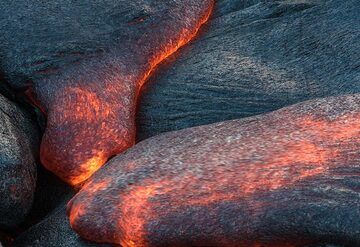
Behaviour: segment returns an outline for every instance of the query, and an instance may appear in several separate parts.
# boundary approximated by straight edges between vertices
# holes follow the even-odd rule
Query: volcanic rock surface
[[[13,228],[23,221],[31,207],[36,184],[36,165],[35,161],[38,151],[39,139],[39,135],[36,124],[32,120],[30,116],[14,103],[0,95],[0,228],[5,229]]]
[[[84,238],[97,242],[115,243],[124,246],[300,246],[317,242],[336,243],[352,246],[360,246],[360,196],[358,188],[360,181],[360,94],[355,94],[303,102],[268,114],[167,133],[144,141],[113,159],[93,176],[75,197],[68,204],[70,222],[74,230]]]
[[[1,69],[13,87],[19,89],[31,87],[27,92],[34,102],[38,106],[47,114],[47,125],[41,147],[41,161],[49,169],[65,181],[73,185],[81,183],[105,163],[108,158],[119,153],[135,143],[135,112],[137,95],[141,86],[157,64],[193,38],[202,24],[209,18],[213,5],[213,0],[151,0],[121,1],[107,0],[102,2],[69,0],[63,1],[20,1],[5,0],[0,3],[0,42]]]
[[[219,0],[212,18],[200,36],[175,56],[147,83],[140,100],[137,122],[139,141],[163,132],[259,114],[280,108],[291,104],[310,99],[347,93],[360,93],[360,5],[358,0],[288,0],[284,1],[238,0]]]
[[[34,226],[25,232],[16,239],[13,244],[14,247],[56,247],[92,247],[96,246],[103,247],[109,246],[110,245],[92,243],[82,239],[76,234],[74,232],[70,227],[69,221],[66,215],[65,205],[61,205],[53,211],[47,218],[40,223]]]
[[[360,92],[359,7],[358,0],[218,0],[209,23],[194,40],[169,59],[151,79],[140,101],[140,112],[138,116],[138,140],[167,131],[264,113],[301,101],[318,97]],[[29,94],[44,112],[48,113],[49,124],[44,143],[76,150],[75,153],[87,160],[100,150],[83,151],[82,145],[101,147],[94,142],[101,135],[104,146],[101,151],[109,151],[108,140],[135,136],[133,132],[109,137],[111,127],[134,130],[133,120],[137,87],[127,81],[112,90],[106,90],[105,86],[125,77],[123,72],[140,75],[147,66],[143,51],[126,51],[126,44],[140,36],[144,44],[156,33],[160,36],[153,42],[159,41],[161,34],[172,28],[170,24],[162,29],[157,24],[165,20],[173,6],[164,1],[154,0],[119,1],[105,0],[101,5],[94,1],[0,1],[0,68],[13,88],[20,90],[33,86]],[[300,180],[294,186],[269,193],[249,214],[251,202],[247,197],[238,208],[230,203],[218,206],[219,215],[230,207],[230,214],[240,208],[243,213],[233,218],[264,216],[262,205],[270,202],[269,215],[243,225],[254,224],[254,229],[272,229],[264,235],[276,234],[276,230],[294,234],[294,240],[301,235],[308,236],[307,240],[339,242],[335,247],[356,246],[358,240],[350,234],[359,233],[356,194],[352,191],[358,184],[357,177],[350,170],[339,168],[340,176],[323,175],[326,180],[312,181],[313,166],[309,165],[302,169],[290,168],[289,174],[299,172]],[[15,240],[14,246],[72,246],[98,246],[80,238],[70,227],[62,204],[40,223],[32,227]],[[139,179],[152,173],[154,167],[161,163],[166,176],[176,142],[191,142],[192,129],[174,134],[182,136],[171,142],[172,134],[149,140],[109,164],[114,167],[135,159],[134,166],[145,165],[145,159],[153,160],[153,154],[159,152],[158,160],[142,171],[129,170]],[[98,210],[105,213],[95,221],[90,217],[95,211],[86,213],[79,224],[84,235],[113,219],[106,216],[116,213],[110,204]],[[101,157],[96,156],[80,172],[85,177],[60,175],[67,182],[74,184],[87,177],[103,163]],[[100,122],[87,123],[89,115],[93,119],[105,119],[106,131],[92,131],[90,137],[76,139],[79,130],[85,131],[84,123],[92,130],[100,128]],[[178,220],[184,219],[188,222],[200,215],[204,207],[189,209],[189,218],[180,210],[178,215],[162,211],[175,219],[175,228]],[[49,198],[47,209],[64,199],[62,189],[48,197],[45,179],[38,193],[47,192],[41,198]],[[64,167],[77,157],[56,149],[48,156],[65,162]],[[126,105],[110,117],[101,115],[109,108],[115,111],[114,105]],[[118,175],[114,172],[110,177],[115,186],[113,191],[124,191],[120,187],[124,174],[119,178],[120,184],[112,180]],[[103,197],[96,201],[90,200],[86,206],[105,205]],[[92,195],[87,189],[75,201],[81,203],[82,199]],[[156,230],[157,221],[146,229],[146,234]],[[236,120],[247,133],[246,120]],[[176,170],[183,156],[173,158]],[[46,159],[44,163],[56,167],[58,162]],[[133,192],[132,178],[124,186]],[[334,247],[335,245],[315,244],[310,247]],[[292,200],[303,199],[305,204],[295,205]],[[308,183],[301,192],[296,190],[302,183]],[[96,194],[110,193],[106,185],[103,192],[96,190]],[[193,1],[170,1],[175,5]],[[158,235],[154,234],[152,239],[146,239],[156,243]],[[179,148],[189,150],[191,146],[183,144]],[[228,224],[226,216],[218,222]],[[119,226],[104,224],[105,229]],[[9,92],[0,85],[0,93]],[[173,236],[161,230],[168,239]],[[329,187],[324,186],[328,181],[334,181]],[[153,206],[160,199],[156,194]],[[215,157],[211,150],[206,150],[210,156]],[[136,216],[130,209],[129,218]],[[152,144],[150,150],[140,150]],[[180,241],[175,229],[175,241]],[[117,202],[119,194],[111,200]],[[67,121],[75,115],[75,121]],[[284,124],[278,120],[278,128]],[[166,217],[158,220],[166,223]],[[293,181],[286,176],[285,182]],[[165,147],[160,150],[158,142]],[[249,128],[258,128],[249,123]],[[181,17],[189,13],[184,10]],[[140,63],[134,66],[134,59]],[[201,227],[193,230],[199,233]],[[136,152],[135,158],[129,156]],[[104,99],[108,104],[102,105]]]

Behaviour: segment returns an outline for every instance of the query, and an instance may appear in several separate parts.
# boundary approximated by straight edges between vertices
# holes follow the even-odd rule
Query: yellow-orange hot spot
[[[86,180],[95,172],[106,162],[107,158],[102,155],[100,155],[91,158],[80,166],[81,171],[81,175],[77,176],[74,176],[70,181],[71,185],[75,186],[76,185]]]

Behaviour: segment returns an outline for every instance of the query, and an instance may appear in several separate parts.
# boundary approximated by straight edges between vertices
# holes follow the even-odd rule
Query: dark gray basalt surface
[[[26,0],[22,1],[2,0],[0,4],[1,13],[0,18],[0,69],[11,86],[17,89],[21,89],[30,85],[48,78],[53,75],[60,75],[66,77],[62,74],[67,69],[71,70],[82,61],[90,63],[84,68],[91,68],[94,57],[103,59],[102,55],[109,53],[115,56],[107,61],[108,65],[117,59],[116,55],[121,55],[128,60],[140,60],[144,55],[144,51],[131,47],[125,46],[129,41],[140,44],[143,40],[148,41],[147,36],[155,35],[150,31],[157,29],[159,23],[163,23],[158,32],[158,37],[154,36],[151,42],[156,41],[170,27],[166,26],[167,17],[178,13],[168,13],[171,7],[184,9],[185,4],[192,5],[193,10],[200,7],[202,1],[186,0],[165,1],[161,0],[141,0],[131,1],[121,0],[89,1],[82,0],[78,1],[73,0],[55,1],[36,1]],[[83,67],[79,67],[78,74],[89,73],[89,71],[80,71]]]
[[[15,227],[22,222],[32,205],[34,192],[36,183],[36,165],[35,161],[38,151],[39,139],[39,135],[36,124],[31,119],[31,117],[15,104],[4,97],[0,95],[0,228],[7,229]]]
[[[139,106],[138,121],[138,140],[163,132],[230,119],[245,117],[270,111],[294,103],[318,97],[360,92],[360,5],[358,0],[332,0],[242,1],[218,1],[213,18],[203,32],[198,38],[170,59],[161,71],[155,74],[143,91]]]
[[[105,247],[110,245],[102,245],[91,243],[87,241],[81,239],[70,227],[65,207],[67,205],[63,203],[51,213],[51,215],[38,224],[34,226],[24,233],[14,241],[13,246],[16,247],[86,247],[90,247],[94,246]],[[70,195],[67,198],[68,201],[70,199]]]

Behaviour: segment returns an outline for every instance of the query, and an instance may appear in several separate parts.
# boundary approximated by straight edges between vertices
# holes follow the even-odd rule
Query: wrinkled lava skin
[[[217,0],[213,14],[207,23],[206,32],[180,52],[171,63],[166,63],[166,69],[158,70],[148,81],[140,96],[137,118],[137,139],[142,140],[165,132],[262,114],[311,99],[350,94],[360,93],[360,68],[358,64],[359,58],[360,37],[359,26],[353,23],[359,23],[360,4],[358,0],[268,0]]]
[[[360,94],[355,94],[308,101],[259,116],[207,125],[164,134],[144,141],[113,159],[90,179],[68,205],[68,212],[72,228],[83,237],[93,241],[120,244],[126,246],[301,246],[323,242],[353,246],[360,246],[360,197],[359,190],[360,176]]]
[[[213,5],[213,0],[192,0],[172,1],[168,0],[106,1],[100,5],[95,1],[70,1],[65,3],[25,1],[22,5],[29,5],[30,10],[23,12],[24,7],[20,8],[15,18],[9,14],[16,3],[6,1],[0,5],[5,11],[0,21],[1,29],[23,31],[29,36],[22,37],[21,33],[15,33],[14,37],[5,33],[6,39],[0,48],[0,53],[9,64],[1,65],[14,85],[20,87],[25,84],[17,78],[26,75],[31,81],[32,90],[28,92],[35,104],[39,106],[47,116],[47,124],[41,146],[41,160],[45,167],[53,172],[65,181],[73,185],[81,183],[104,164],[108,158],[125,150],[135,143],[135,112],[137,96],[142,85],[157,64],[193,38],[202,24],[209,18]],[[27,44],[28,39],[33,39],[32,45],[16,50],[17,42]],[[20,65],[11,59],[16,51],[21,60]],[[13,23],[6,22],[6,15]],[[67,33],[62,37],[62,32]],[[26,39],[26,43],[20,39]]]

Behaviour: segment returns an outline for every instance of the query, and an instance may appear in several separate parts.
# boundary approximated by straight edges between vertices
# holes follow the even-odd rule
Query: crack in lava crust
[[[213,0],[196,1],[192,0],[166,1],[157,4],[164,5],[164,12],[142,22],[130,23],[131,26],[139,26],[134,33],[130,32],[125,41],[115,46],[112,51],[76,64],[59,75],[55,75],[47,79],[34,84],[35,101],[47,115],[47,124],[41,146],[41,160],[44,166],[69,184],[74,185],[80,184],[87,179],[106,162],[108,158],[125,150],[132,146],[135,140],[135,111],[137,97],[142,86],[155,67],[162,61],[181,47],[194,38],[199,29],[208,20],[214,4]]]

